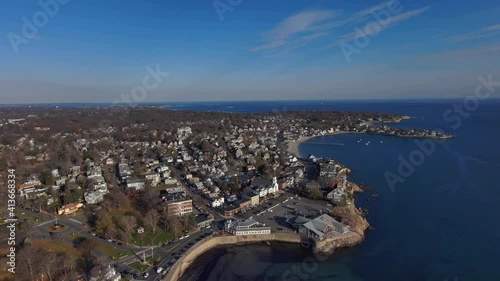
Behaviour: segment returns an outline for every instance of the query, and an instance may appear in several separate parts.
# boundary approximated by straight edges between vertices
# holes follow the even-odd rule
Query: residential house
[[[126,186],[127,190],[132,191],[140,191],[144,190],[145,186],[145,184],[143,180],[134,178],[131,178],[126,180]]]
[[[210,203],[211,207],[214,208],[220,207],[224,204],[225,200],[224,197],[216,196],[218,197],[215,197],[211,198]]]
[[[121,276],[120,274],[116,272],[115,268],[108,265],[107,267],[99,266],[94,266],[90,272],[90,281],[117,281],[121,280]]]
[[[215,218],[211,215],[207,214],[200,214],[195,217],[197,225],[198,228],[202,228],[209,227],[212,222],[214,219]]]
[[[65,205],[60,208],[59,207],[58,214],[61,215],[69,215],[73,214],[78,211],[82,206],[83,208],[83,204],[78,202],[74,202],[76,203],[70,203]]]

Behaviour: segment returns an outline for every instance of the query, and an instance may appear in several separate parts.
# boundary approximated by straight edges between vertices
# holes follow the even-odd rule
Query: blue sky
[[[491,74],[500,81],[500,3],[494,0],[484,1],[312,1],[210,0],[204,1],[100,0],[3,0],[0,5],[0,93],[1,103],[82,102],[114,102],[130,95],[134,88],[143,86],[148,67],[170,73],[144,92],[139,101],[144,102],[211,100],[360,99],[367,98],[439,98],[464,97],[473,93],[479,76]],[[27,29],[24,19],[36,28],[36,32]],[[51,9],[47,13],[39,2],[46,3]],[[44,23],[43,12],[48,20]]]

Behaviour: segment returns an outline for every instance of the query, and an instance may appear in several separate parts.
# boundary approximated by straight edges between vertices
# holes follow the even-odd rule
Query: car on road
[[[149,276],[149,273],[147,272],[145,273],[144,273],[143,277],[146,278],[150,277]]]
[[[158,267],[156,271],[158,275],[159,274],[163,271],[163,268],[162,267]]]

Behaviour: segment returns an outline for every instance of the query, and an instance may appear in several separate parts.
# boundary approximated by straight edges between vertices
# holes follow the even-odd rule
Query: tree
[[[315,186],[310,189],[309,194],[312,199],[318,199],[323,198],[323,195],[320,189],[316,186]]]
[[[120,226],[123,230],[129,237],[130,238],[132,238],[132,234],[137,226],[137,219],[135,216],[129,215],[128,216],[124,216],[120,221]]]
[[[41,182],[46,186],[52,186],[55,182],[54,178],[51,172],[52,171],[44,170],[41,174],[40,179],[41,177]]]
[[[194,213],[190,213],[184,217],[185,221],[185,228],[191,230],[196,229],[197,226],[195,214]]]
[[[71,203],[78,202],[83,198],[84,190],[80,188],[67,188],[67,191],[65,192],[64,199],[64,203],[66,204]]]
[[[180,236],[180,235],[182,232],[182,224],[178,216],[169,216],[168,219],[168,223],[169,229],[174,236]]]
[[[43,271],[47,276],[49,280],[50,281],[54,280],[54,275],[57,271],[59,266],[57,260],[57,255],[53,253],[48,253],[46,254],[45,254],[43,259],[42,268]]]
[[[42,272],[41,266],[43,263],[44,256],[42,252],[38,249],[30,246],[26,246],[19,250],[17,257],[18,261],[19,270],[16,270],[16,274],[19,274],[18,278],[21,280],[35,280]]]
[[[151,210],[149,211],[148,211],[144,218],[145,221],[147,225],[151,227],[152,232],[155,233],[156,231],[156,229],[160,219],[160,214],[155,210]]]
[[[119,209],[126,208],[129,206],[130,206],[130,201],[128,197],[123,193],[119,191],[115,190],[113,190],[109,195],[108,199],[109,198],[110,199],[112,207]]]
[[[150,188],[146,188],[144,192],[141,196],[139,200],[141,205],[145,207],[145,211],[149,211],[150,210],[155,209],[158,207],[160,200],[156,193]]]
[[[106,212],[101,212],[98,214],[98,218],[96,224],[96,233],[100,234],[101,235],[105,235],[108,228],[113,228],[114,226],[114,224],[110,215]]]
[[[76,275],[75,272],[75,267],[76,263],[75,258],[69,255],[63,254],[59,254],[57,257],[57,263],[60,267],[62,271],[61,273],[63,278],[61,279],[64,280],[71,280],[69,279]]]

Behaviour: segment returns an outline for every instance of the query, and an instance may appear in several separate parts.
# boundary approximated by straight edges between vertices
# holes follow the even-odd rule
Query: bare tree
[[[129,237],[130,238],[132,238],[132,234],[134,230],[137,226],[137,218],[134,216],[124,216],[120,221],[120,225],[121,227]]]
[[[33,280],[37,278],[42,272],[41,266],[44,260],[44,256],[39,249],[34,248],[30,246],[28,246],[21,249],[18,253],[18,257],[19,271],[15,272],[19,274],[19,280]]]
[[[152,210],[148,211],[144,218],[145,221],[148,226],[152,228],[151,229],[153,233],[156,232],[156,229],[158,225],[160,218],[160,214],[155,210]]]
[[[41,263],[43,272],[47,275],[47,276],[49,280],[50,281],[54,280],[54,275],[55,275],[57,271],[59,266],[60,266],[57,261],[57,255],[53,253],[48,253],[44,255],[44,256],[42,264]]]
[[[179,217],[177,216],[172,216],[168,217],[168,225],[170,230],[174,236],[179,236],[182,232],[182,223]]]
[[[130,202],[127,196],[123,193],[115,190],[111,193],[112,197],[113,207],[118,208],[116,209],[121,209],[124,207],[128,207],[130,204]]]

